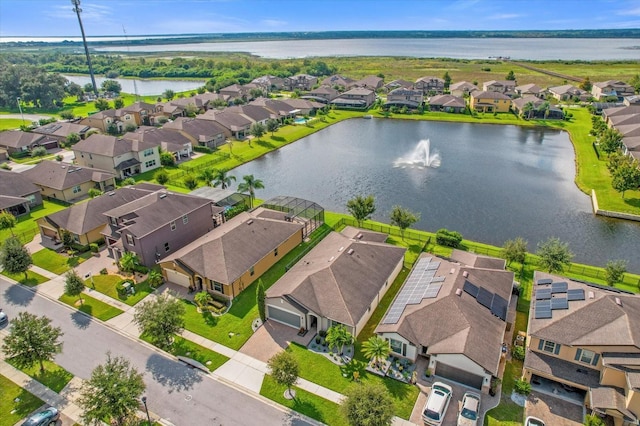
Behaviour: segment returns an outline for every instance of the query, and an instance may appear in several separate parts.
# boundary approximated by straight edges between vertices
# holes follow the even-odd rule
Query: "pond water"
[[[137,94],[141,96],[150,96],[161,95],[165,90],[170,89],[175,92],[194,91],[206,83],[203,81],[172,80],[148,80],[132,79],[114,78],[120,84],[124,93],[135,94],[137,89]],[[82,86],[91,82],[90,76],[63,75],[66,79]],[[96,76],[96,83],[99,87],[108,78]]]
[[[640,240],[640,224],[593,216],[589,197],[575,187],[574,150],[566,132],[514,126],[374,119],[370,120],[354,119],[339,123],[233,170],[237,178],[250,173],[263,181],[266,189],[258,191],[257,196],[264,199],[279,195],[295,196],[315,201],[328,210],[346,212],[345,203],[356,195],[374,194],[377,208],[373,218],[386,223],[393,205],[401,205],[421,214],[421,219],[413,228],[434,231],[442,227],[461,232],[465,238],[501,246],[505,240],[520,236],[528,240],[530,250],[535,251],[537,243],[553,236],[568,242],[577,262],[602,265],[611,259],[627,259],[629,271],[640,272],[640,256],[636,256]],[[426,157],[434,167],[423,167]],[[430,140],[427,154],[425,140]]]

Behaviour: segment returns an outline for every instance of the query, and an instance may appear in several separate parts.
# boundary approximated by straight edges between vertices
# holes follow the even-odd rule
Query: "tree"
[[[173,91],[174,90],[168,89],[163,92],[163,97],[170,101],[175,97],[175,92]]]
[[[75,242],[72,233],[67,230],[63,229],[59,232],[61,241],[65,250],[71,250]]]
[[[513,70],[510,70],[507,75],[506,74],[505,80],[510,81],[515,81],[516,79],[516,78],[515,74]]]
[[[386,359],[389,355],[391,351],[390,346],[388,341],[377,335],[374,335],[362,344],[362,353],[373,362],[378,366],[380,362]]]
[[[82,101],[84,93],[83,89],[79,84],[72,82],[70,82],[70,83],[66,85],[65,90],[70,96],[75,96],[77,101]]]
[[[95,107],[100,111],[102,111],[110,109],[110,107],[108,101],[102,98],[98,98],[100,99],[96,99],[94,103]]]
[[[444,84],[444,88],[447,89],[448,89],[452,80],[447,70],[443,76]]]
[[[611,260],[607,262],[605,269],[605,280],[608,286],[613,286],[617,283],[622,281],[624,274],[626,271],[627,262],[624,260]]]
[[[174,166],[176,161],[175,158],[174,154],[171,153],[166,151],[162,151],[160,154],[160,161],[162,166]]]
[[[201,291],[194,296],[194,301],[203,311],[213,299],[211,295],[206,291]]]
[[[521,115],[525,116],[525,114],[527,119],[530,119],[533,114],[533,112],[535,109],[533,102],[529,101],[530,102],[525,103],[521,111]]]
[[[123,253],[118,262],[120,269],[125,272],[133,272],[139,264],[139,259],[136,253],[129,251]]]
[[[9,335],[5,337],[2,349],[6,357],[12,359],[19,368],[29,368],[36,364],[39,364],[41,372],[44,372],[44,361],[53,361],[55,355],[61,353],[62,349],[62,343],[60,339],[64,334],[59,327],[55,327],[51,325],[52,320],[44,316],[39,317],[33,314],[26,312],[20,312],[16,318],[12,320]]]
[[[261,179],[255,179],[253,175],[244,175],[243,178],[243,182],[238,185],[238,191],[242,193],[248,193],[250,196],[250,206],[253,207],[255,196],[255,189],[264,189],[264,185]]]
[[[168,173],[164,170],[158,170],[154,175],[154,179],[161,185],[163,185],[168,182],[169,178]]]
[[[91,198],[94,198],[98,196],[102,195],[102,193],[99,189],[95,188],[90,188],[88,192],[88,196]]]
[[[273,119],[269,119],[266,124],[266,128],[271,134],[272,137],[274,133],[274,132],[278,130],[279,126],[279,122],[277,120]]]
[[[13,232],[13,228],[16,226],[17,222],[16,218],[12,214],[7,211],[2,211],[4,212],[0,212],[0,230],[2,230],[9,229],[12,236],[15,236]]]
[[[126,425],[128,420],[134,417],[140,403],[140,397],[145,389],[142,375],[123,357],[113,357],[108,352],[106,363],[98,366],[92,371],[91,376],[82,386],[78,403],[83,412],[81,416],[84,422],[92,424],[102,424],[105,419],[109,419],[111,424],[122,426]]]
[[[183,180],[183,181],[185,185],[189,190],[193,190],[197,188],[198,186],[198,181],[194,176],[189,174]]]
[[[16,237],[11,237],[5,241],[0,250],[0,264],[4,266],[4,270],[11,274],[25,273],[25,281],[28,277],[27,271],[32,264],[32,258],[27,248],[22,245]]]
[[[584,426],[605,426],[606,423],[605,423],[596,413],[586,414],[584,422]]]
[[[208,186],[213,186],[213,181],[215,177],[217,172],[215,169],[209,168],[204,168],[200,173],[197,178],[202,181]]]
[[[64,290],[66,295],[73,297],[78,296],[81,305],[83,302],[81,295],[84,289],[85,289],[85,285],[83,281],[74,269],[68,271],[65,275],[65,285]]]
[[[76,133],[70,133],[66,138],[65,142],[66,142],[67,145],[72,145],[80,141],[81,139],[81,137]]]
[[[256,290],[256,299],[260,318],[262,322],[266,322],[266,314],[265,310],[266,308],[265,301],[266,295],[265,291],[264,286],[261,279],[259,279]]]
[[[616,152],[622,148],[623,144],[622,140],[623,136],[619,131],[613,128],[608,128],[602,132],[599,139],[599,146],[605,153],[610,154]]]
[[[102,91],[107,92],[118,94],[121,92],[122,88],[119,82],[115,80],[109,79],[106,80],[105,79],[101,85],[101,87]]]
[[[232,181],[236,181],[236,177],[232,175],[227,175],[228,171],[225,169],[215,170],[213,181],[213,187],[217,187],[220,186],[223,190],[230,186]]]
[[[297,381],[299,373],[299,366],[295,357],[289,351],[281,351],[268,360],[267,365],[274,380],[280,385],[287,386],[288,395],[295,399],[293,392],[292,394],[291,388]]]
[[[391,224],[397,226],[400,230],[403,241],[404,237],[405,230],[415,223],[420,219],[420,214],[411,212],[409,209],[397,205],[394,206],[390,215]]]
[[[522,264],[524,263],[526,257],[527,247],[527,241],[520,237],[518,237],[513,240],[507,240],[504,244],[502,250],[502,255],[506,260],[508,265],[514,262]]]
[[[352,344],[354,340],[353,335],[347,330],[346,326],[342,324],[338,324],[330,327],[327,331],[327,336],[326,334],[325,340],[329,348],[329,349],[338,348],[341,356],[343,353],[344,346]]]
[[[350,426],[387,426],[392,424],[395,409],[393,400],[386,388],[379,384],[366,384],[362,385],[352,385],[345,393],[345,397],[342,401],[340,408]]]
[[[264,135],[266,130],[264,125],[262,123],[256,122],[251,125],[251,126],[249,131],[250,135],[260,140],[260,138]]]
[[[185,308],[183,303],[179,300],[167,294],[163,294],[155,299],[136,306],[134,321],[140,328],[142,333],[150,337],[155,343],[164,348],[170,347],[173,335],[181,332],[184,327],[184,320]]]
[[[375,204],[375,200],[372,194],[367,196],[357,196],[347,202],[346,206],[349,213],[354,217],[357,222],[359,227],[361,227],[363,221],[370,219],[372,215],[376,209]]]
[[[626,161],[621,163],[616,169],[613,174],[612,187],[617,191],[622,193],[623,200],[624,198],[625,191],[637,189],[640,185],[640,166],[636,160],[632,161]]]
[[[124,179],[121,184],[123,185],[121,186],[126,186],[135,185],[136,183],[135,179],[131,177]]]
[[[589,77],[587,77],[579,84],[579,88],[587,92],[590,92],[592,88],[592,84]]]
[[[164,279],[161,273],[157,271],[152,269],[149,273],[147,279],[147,280],[149,284],[152,288],[156,288],[162,284],[164,280]]]
[[[540,257],[540,266],[545,269],[550,273],[560,273],[564,271],[564,268],[570,264],[574,254],[569,249],[567,243],[562,243],[557,237],[551,237],[544,242],[538,243],[536,254]]]
[[[92,83],[88,83],[83,86],[83,91],[86,93],[90,93],[94,91]]]
[[[629,80],[629,84],[634,87],[636,93],[640,92],[640,74],[636,74]]]
[[[121,98],[118,98],[114,99],[114,108],[116,109],[120,109],[124,107],[124,100]]]

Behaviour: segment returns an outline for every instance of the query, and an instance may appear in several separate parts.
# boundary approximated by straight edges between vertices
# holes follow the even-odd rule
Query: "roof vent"
[[[328,261],[329,262],[333,261],[335,258],[333,255]]]
[[[246,223],[248,224],[246,225],[251,225],[253,223],[253,219],[249,219]]]
[[[590,299],[594,299],[595,297],[595,295],[593,291],[589,291],[588,294],[588,298]]]
[[[347,252],[348,255],[352,255],[354,253],[354,249],[350,248]]]
[[[616,304],[620,306],[622,306],[622,302],[620,298],[618,297],[616,297],[615,300]]]
[[[64,169],[67,167],[63,165],[62,164],[61,168]]]
[[[462,292],[463,293],[462,289],[458,288],[456,291],[456,295],[459,296],[461,296]]]
[[[111,196],[115,195],[115,192],[111,191],[113,192],[109,192],[108,195]]]
[[[341,246],[338,250],[338,252],[342,252],[344,248],[344,246]]]
[[[468,271],[464,271],[463,273],[463,277],[467,278],[469,275]]]
[[[161,193],[159,196],[160,199],[164,199],[167,195],[167,193]]]
[[[361,233],[359,233],[356,237],[357,239],[361,239],[363,238],[363,234]]]
[[[450,273],[450,274],[454,274],[455,272],[455,268],[451,268]]]

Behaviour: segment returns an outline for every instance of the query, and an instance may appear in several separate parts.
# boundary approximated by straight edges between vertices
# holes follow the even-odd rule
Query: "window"
[[[150,156],[153,155],[154,151],[153,149],[148,149],[143,152],[144,157]]]
[[[551,341],[540,340],[539,342],[538,349],[549,353],[554,353],[552,354],[558,355],[560,351],[561,345]]]
[[[170,246],[168,242],[165,242],[164,246],[165,252],[171,251],[170,250]]]
[[[93,160],[92,159],[92,155],[93,154],[89,153],[89,159]]]
[[[278,248],[275,248],[274,251],[274,257],[277,257],[278,255]]]
[[[597,365],[600,355],[590,350],[578,348],[576,352],[575,360],[583,363],[593,365]]]
[[[221,283],[214,281],[213,282],[213,289],[218,292],[223,293],[224,293],[223,289],[223,285]]]
[[[74,186],[72,190],[74,194],[77,193],[81,192],[81,188],[78,184],[77,186]]]
[[[398,354],[403,354],[403,343],[400,341],[393,339],[389,339],[391,351]]]
[[[156,165],[156,163],[155,158],[154,160],[150,160],[145,162],[145,167],[147,168],[152,167]]]
[[[174,221],[170,222],[170,227],[171,231],[174,231],[176,228],[176,223],[177,222]]]
[[[110,217],[110,223],[115,226],[117,226],[118,225],[117,218],[113,217]]]
[[[249,270],[251,276],[255,275],[254,274],[254,268],[252,265]]]
[[[185,226],[188,222],[188,215],[184,215],[182,218],[182,221]]]
[[[126,240],[128,245],[135,246],[135,241],[132,235],[128,234],[126,234]]]

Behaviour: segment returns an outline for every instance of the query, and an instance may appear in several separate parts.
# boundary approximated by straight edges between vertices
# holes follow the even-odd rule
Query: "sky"
[[[162,34],[346,30],[538,30],[640,28],[640,1],[636,0],[312,0],[81,0],[82,18],[87,36],[111,35],[122,36],[124,27],[128,36]],[[21,36],[33,37],[54,36],[79,36],[79,26],[70,0],[0,0],[0,37]]]

